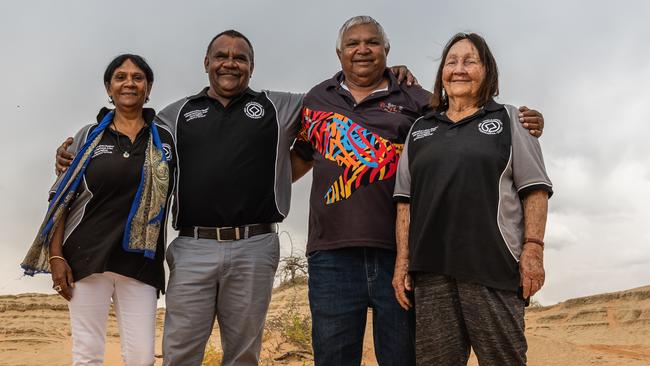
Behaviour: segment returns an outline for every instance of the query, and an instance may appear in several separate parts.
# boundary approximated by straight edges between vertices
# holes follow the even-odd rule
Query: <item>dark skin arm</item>
[[[395,75],[398,85],[405,81],[408,86],[420,86],[417,80],[415,77],[405,65],[396,65],[388,68]]]
[[[523,126],[525,128],[529,130],[530,134],[538,138],[542,136],[544,125],[544,119],[542,114],[536,110],[532,110],[525,106],[518,107],[520,112],[519,119]]]
[[[56,286],[60,286],[62,290],[57,293],[69,302],[72,296],[72,288],[74,288],[74,281],[71,268],[65,260],[58,258],[51,258],[54,256],[59,257],[63,257],[62,247],[65,223],[67,218],[67,208],[56,228],[51,241],[49,249],[51,261],[50,259],[51,274],[53,283],[53,288]]]
[[[56,149],[55,168],[55,172],[57,176],[66,170],[71,163],[74,158],[73,154],[67,151],[67,149],[73,142],[73,137],[69,137]]]
[[[292,183],[295,182],[302,177],[313,168],[313,161],[307,161],[302,158],[295,150],[292,150],[290,154],[291,163],[292,171]]]

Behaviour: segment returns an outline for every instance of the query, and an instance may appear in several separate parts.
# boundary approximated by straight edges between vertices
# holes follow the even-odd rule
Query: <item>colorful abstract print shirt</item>
[[[304,107],[303,114],[303,119],[307,133],[307,139],[312,143],[312,147],[326,159],[335,163],[343,168],[342,172],[330,187],[323,198],[328,205],[350,198],[355,191],[376,181],[387,180],[395,175],[399,156],[403,148],[403,143],[393,143],[377,134],[372,132],[356,123],[351,119],[339,113],[316,111]]]
[[[305,97],[302,115],[302,127],[294,148],[303,158],[314,161],[314,166],[310,202],[309,233],[307,249],[309,253],[319,250],[364,246],[395,249],[395,206],[392,197],[397,166],[407,133],[415,119],[427,111],[429,93],[418,87],[400,87],[391,75],[385,74],[390,80],[389,88],[376,91],[357,104],[351,94],[341,85],[344,76],[340,72],[335,77],[316,86]]]

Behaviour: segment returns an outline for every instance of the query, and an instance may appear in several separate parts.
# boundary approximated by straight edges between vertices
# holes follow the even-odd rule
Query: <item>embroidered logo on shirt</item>
[[[478,125],[478,127],[479,131],[485,134],[492,135],[498,134],[502,132],[503,128],[503,123],[498,119],[488,119],[483,121]]]
[[[194,110],[187,112],[183,115],[185,117],[186,121],[187,122],[188,122],[195,119],[201,118],[205,118],[207,114],[208,110],[208,108],[204,108],[206,109],[200,109]]]
[[[438,126],[427,129],[413,131],[411,134],[413,138],[413,141],[416,141],[422,138],[428,137],[433,135],[433,133],[437,130],[439,126]]]
[[[401,106],[392,103],[388,103],[384,101],[380,101],[382,102],[379,102],[378,107],[383,110],[390,113],[401,113],[404,108],[405,107]]]
[[[162,147],[164,152],[165,158],[168,162],[172,160],[172,150],[170,145],[166,143],[162,143]]]
[[[244,109],[244,113],[250,118],[254,119],[258,119],[264,116],[265,111],[262,105],[256,102],[249,102],[245,105]]]
[[[114,145],[97,145],[95,149],[91,158],[91,159],[104,154],[112,154],[114,149]]]

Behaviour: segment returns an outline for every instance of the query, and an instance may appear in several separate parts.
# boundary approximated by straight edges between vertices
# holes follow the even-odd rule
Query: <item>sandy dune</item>
[[[622,365],[631,366],[650,365],[650,286],[635,289],[569,300],[554,306],[530,309],[526,315],[530,365]],[[70,338],[67,305],[59,296],[38,294],[24,294],[15,296],[0,296],[0,365],[68,365],[70,361]],[[307,365],[312,364],[305,337],[304,323],[308,321],[307,293],[304,284],[278,290],[274,294],[268,318],[262,354],[262,365]],[[116,319],[111,315],[107,340],[106,365],[121,365]],[[371,337],[366,337],[364,348],[364,366],[376,365]],[[157,349],[159,354],[164,310],[160,309],[158,314]],[[218,360],[218,332],[216,328],[211,341],[212,355]],[[472,360],[470,365],[477,365],[476,360]],[[157,365],[162,364],[158,358]]]

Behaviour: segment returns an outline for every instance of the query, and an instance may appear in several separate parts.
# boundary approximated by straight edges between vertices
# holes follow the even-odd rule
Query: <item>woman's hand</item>
[[[50,262],[51,272],[53,283],[53,289],[57,290],[58,294],[64,298],[68,301],[70,301],[72,296],[72,288],[74,288],[74,282],[71,268],[66,261],[58,258],[53,258]],[[58,287],[59,287],[60,285],[60,291]]]
[[[523,249],[520,259],[519,268],[523,293],[523,298],[526,299],[532,296],[542,288],[545,280],[545,272],[543,264],[543,247],[534,243],[525,243]]]
[[[408,273],[408,258],[397,258],[396,261],[394,274],[392,282],[392,286],[394,287],[395,293],[396,298],[401,307],[408,311],[412,306],[412,304],[405,291],[412,291],[412,281],[410,276]]]

